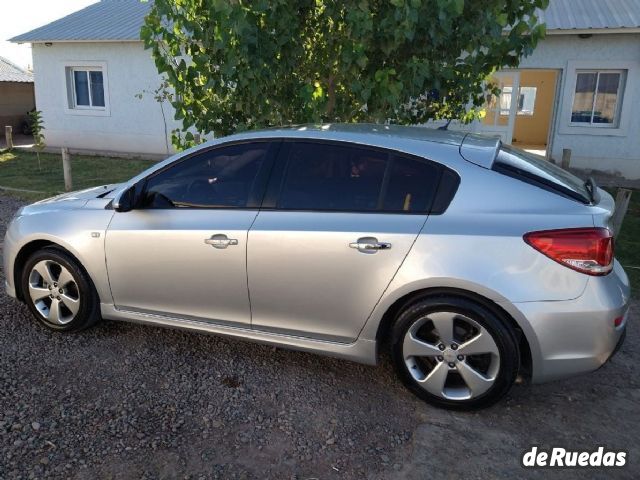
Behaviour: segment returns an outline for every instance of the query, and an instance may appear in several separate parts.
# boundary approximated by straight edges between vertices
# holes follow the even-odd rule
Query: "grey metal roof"
[[[152,0],[143,3],[139,0],[103,0],[99,2],[44,26],[10,39],[10,41],[20,43],[36,43],[60,41],[140,41],[139,33],[145,17],[152,5]],[[539,12],[539,19],[547,24],[547,30],[552,32],[580,30],[640,28],[640,0],[551,0],[547,10]]]
[[[3,57],[0,57],[0,82],[12,82],[29,83],[33,82],[33,75],[30,73],[22,69]]]
[[[62,41],[140,41],[140,31],[144,18],[151,8],[152,2],[143,3],[139,0],[103,0],[81,10],[43,26],[10,39],[10,41],[18,43],[36,43]]]
[[[548,8],[544,11],[539,13],[540,20],[546,23],[548,31],[559,30],[623,29],[640,27],[640,0],[550,0]]]

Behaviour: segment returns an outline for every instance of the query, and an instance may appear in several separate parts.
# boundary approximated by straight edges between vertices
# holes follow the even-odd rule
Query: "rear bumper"
[[[625,322],[625,327],[623,328],[622,333],[620,337],[616,346],[608,359],[609,360],[615,356],[615,355],[621,348],[624,343],[624,341],[626,338],[627,331],[626,328],[626,324]]]
[[[584,293],[579,298],[568,301],[534,302],[519,303],[514,305],[527,328],[523,328],[531,349],[532,357],[532,382],[537,383],[564,378],[596,370],[600,367],[620,348],[629,318],[630,291],[628,277],[617,261],[612,272],[608,276],[590,278]],[[623,321],[617,328],[614,324],[614,320],[623,316]]]

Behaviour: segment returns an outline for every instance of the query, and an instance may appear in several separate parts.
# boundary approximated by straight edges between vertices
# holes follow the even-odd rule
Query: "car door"
[[[383,150],[341,143],[285,141],[262,208],[249,232],[247,258],[253,328],[262,330],[340,342],[350,342],[356,339],[367,318],[400,266],[427,219],[441,172],[439,166],[426,160]]]
[[[114,302],[119,309],[249,326],[250,316],[246,271],[247,232],[257,214],[278,143],[254,142],[224,146],[198,152],[146,178],[138,207],[130,212],[115,212],[106,235],[106,259],[110,284]]]

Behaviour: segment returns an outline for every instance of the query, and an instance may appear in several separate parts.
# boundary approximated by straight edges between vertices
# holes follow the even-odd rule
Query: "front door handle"
[[[231,245],[238,245],[238,239],[232,239],[228,238],[226,234],[216,234],[211,237],[204,240],[204,243],[212,246],[218,249],[224,249]]]
[[[373,237],[363,237],[354,242],[350,243],[349,247],[357,250],[364,253],[375,253],[379,250],[388,250],[392,247],[391,243],[383,242],[379,242],[377,238]]]

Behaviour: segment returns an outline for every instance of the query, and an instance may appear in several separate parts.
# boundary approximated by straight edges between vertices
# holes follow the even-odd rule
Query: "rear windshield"
[[[591,202],[591,195],[583,180],[540,157],[510,146],[503,145],[499,151],[492,169],[565,196],[587,204]]]

